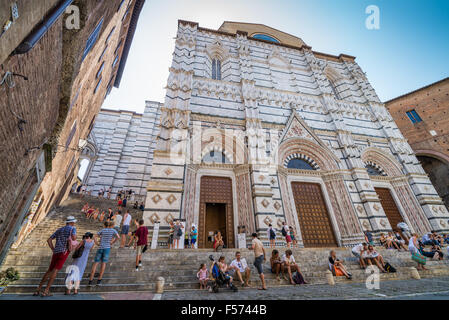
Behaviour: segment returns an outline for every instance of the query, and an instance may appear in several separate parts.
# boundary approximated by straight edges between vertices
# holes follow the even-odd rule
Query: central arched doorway
[[[223,237],[223,240],[227,248],[234,248],[234,217],[233,202],[232,179],[227,177],[203,176],[202,175],[200,185],[199,235],[198,242],[198,248],[212,248],[214,243],[214,236],[215,232],[220,231]]]

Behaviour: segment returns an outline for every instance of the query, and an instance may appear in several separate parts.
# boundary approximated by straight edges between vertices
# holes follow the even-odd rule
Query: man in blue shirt
[[[50,289],[54,281],[59,270],[61,270],[70,252],[69,249],[68,242],[69,240],[76,241],[76,229],[74,226],[77,221],[73,216],[69,216],[66,220],[66,225],[62,227],[57,230],[51,235],[47,241],[48,244],[53,253],[50,265],[47,271],[44,275],[36,291],[33,295],[36,296],[40,295],[44,297],[52,296]],[[41,294],[42,287],[48,278],[48,282],[45,290]],[[56,243],[57,244],[53,245],[53,240],[56,239]]]

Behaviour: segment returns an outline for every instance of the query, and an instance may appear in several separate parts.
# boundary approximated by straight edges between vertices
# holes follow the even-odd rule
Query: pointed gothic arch
[[[370,163],[381,169],[384,174],[391,177],[404,175],[402,171],[401,166],[393,156],[386,153],[386,152],[379,149],[375,147],[369,147],[364,150],[361,156],[362,161],[366,164]]]

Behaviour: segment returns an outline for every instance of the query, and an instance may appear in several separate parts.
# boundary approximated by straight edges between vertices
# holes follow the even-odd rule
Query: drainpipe
[[[68,6],[74,1],[72,0],[61,0],[50,12],[37,27],[33,29],[33,30],[17,48],[13,51],[12,55],[23,54],[29,52],[51,27],[56,21],[65,11]]]

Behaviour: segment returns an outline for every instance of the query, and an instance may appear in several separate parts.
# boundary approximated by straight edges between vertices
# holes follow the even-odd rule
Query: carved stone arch
[[[363,152],[361,156],[362,161],[365,163],[371,162],[382,168],[386,175],[391,177],[404,175],[402,171],[401,166],[393,156],[375,147],[367,147]]]
[[[214,152],[218,152],[222,154],[223,154],[227,161],[227,163],[232,164],[233,162],[233,160],[232,153],[228,152],[227,150],[222,148],[222,146],[220,146],[213,144],[209,144],[202,150],[201,157],[202,161],[207,154],[213,151]]]
[[[292,153],[291,155],[287,156],[283,164],[285,168],[288,168],[288,165],[291,160],[296,159],[304,160],[307,163],[315,170],[319,170],[320,168],[318,164],[311,158],[308,156],[304,154],[298,153]]]
[[[324,72],[328,80],[331,87],[332,92],[336,95],[337,99],[341,99],[341,92],[345,90],[346,88],[346,81],[345,77],[340,74],[336,69],[328,65],[324,68]]]
[[[313,160],[316,165],[322,170],[330,171],[339,169],[339,165],[340,160],[328,149],[310,140],[301,138],[290,138],[281,143],[279,150],[279,162],[283,164],[287,159],[287,158],[293,154],[301,154]]]

